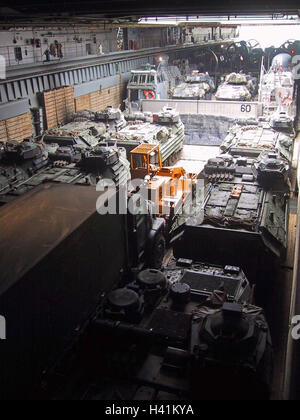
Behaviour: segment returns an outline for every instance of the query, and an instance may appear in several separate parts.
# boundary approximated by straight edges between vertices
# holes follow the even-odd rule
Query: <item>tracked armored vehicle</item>
[[[268,282],[265,273],[272,272],[277,263],[284,260],[286,254],[288,227],[288,196],[286,187],[278,190],[270,189],[273,184],[272,180],[284,182],[284,175],[280,159],[270,158],[257,167],[246,158],[239,158],[235,161],[229,156],[222,156],[212,159],[207,163],[204,174],[206,182],[204,202],[202,208],[195,217],[188,219],[182,233],[174,243],[174,255],[196,260],[201,257],[204,261],[219,264],[229,264],[241,266],[248,276],[251,282],[259,287]]]
[[[130,165],[126,158],[126,154],[125,150],[106,147],[100,146],[93,149],[82,153],[78,162],[74,163],[70,163],[65,160],[55,160],[42,170],[28,179],[17,179],[12,188],[7,188],[0,193],[0,204],[5,204],[9,202],[40,185],[47,182],[92,186],[96,187],[97,183],[103,179],[109,179],[113,181],[117,187],[121,185],[126,185],[131,178],[130,171]]]
[[[159,145],[163,164],[170,162],[175,158],[182,149],[184,140],[184,126],[180,118],[180,114],[173,109],[165,106],[162,111],[151,116],[153,122],[143,120],[139,120],[140,114],[135,117],[138,119],[129,121],[127,126],[116,133],[112,133],[108,136],[106,136],[104,140],[110,146],[115,145],[126,148],[128,160],[130,158],[130,152],[139,145],[143,143],[147,143],[151,145]],[[147,119],[149,119],[149,114],[147,114]]]
[[[50,129],[43,135],[43,140],[48,150],[50,159],[54,160],[61,159],[65,159],[70,163],[78,161],[79,157],[81,151],[98,146],[101,142],[106,132],[115,132],[126,126],[126,121],[122,112],[118,108],[108,107],[101,112],[93,111],[81,111],[74,114],[68,124],[58,127]]]
[[[74,120],[68,124],[50,129],[45,133],[44,138],[44,142],[48,144],[52,142],[61,145],[66,145],[67,139],[74,144],[80,145],[83,147],[89,146],[90,147],[95,147],[99,142],[100,138],[106,131],[106,125],[102,122],[96,122],[95,118],[95,114],[89,111],[84,111],[74,115]],[[90,119],[86,119],[89,114]]]
[[[263,152],[269,151],[277,152],[289,162],[291,162],[293,150],[293,135],[276,131],[271,128],[268,123],[263,122],[256,125],[236,125],[231,128],[223,143],[221,144],[220,149],[223,152],[228,153],[234,156],[239,156],[258,157]]]
[[[95,118],[96,122],[100,122],[104,123],[108,132],[114,132],[118,131],[126,126],[126,121],[123,113],[119,108],[115,108],[111,106],[108,106],[105,110],[98,112],[95,113]]]
[[[244,74],[232,73],[226,77],[225,82],[221,84],[218,88],[215,96],[217,100],[240,101],[250,101],[255,93],[257,86],[257,82],[252,78]]]
[[[185,76],[185,81],[177,86],[171,91],[171,95],[173,99],[194,99],[196,100],[211,99],[211,94],[215,89],[215,85],[213,80],[208,74],[193,72],[191,75]]]
[[[244,399],[268,399],[270,390],[272,359],[272,346],[268,327],[262,309],[251,304],[251,289],[248,281],[242,270],[235,266],[216,266],[180,259],[161,270],[145,270],[137,274],[136,278],[126,285],[120,286],[103,295],[98,312],[86,330],[82,332],[81,347],[73,350],[71,366],[66,358],[62,359],[47,378],[48,389],[56,388],[56,373],[68,366],[70,375],[64,377],[64,382],[55,398],[66,399],[82,399],[111,400],[118,398],[129,400]],[[73,373],[80,381],[81,387],[71,386]],[[89,361],[82,357],[89,348]],[[94,384],[92,388],[86,377]]]
[[[47,166],[48,162],[48,153],[44,145],[27,141],[19,142],[10,141],[6,143],[0,143],[0,194],[4,194],[8,191],[12,189],[17,185],[25,181],[33,176]]]

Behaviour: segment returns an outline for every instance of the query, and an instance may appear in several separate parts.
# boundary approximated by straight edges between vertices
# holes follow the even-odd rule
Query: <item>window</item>
[[[145,75],[141,75],[140,82],[140,84],[146,84],[146,82],[147,76]]]
[[[149,78],[149,82],[150,84],[154,84],[155,83],[155,79],[154,75],[150,75]]]
[[[86,44],[86,53],[87,55],[91,55],[92,53],[92,47],[90,43],[88,44]]]
[[[14,49],[15,57],[16,61],[22,61],[23,59],[22,55],[22,51],[21,47],[15,47]]]
[[[138,75],[133,75],[131,79],[131,83],[138,84]]]

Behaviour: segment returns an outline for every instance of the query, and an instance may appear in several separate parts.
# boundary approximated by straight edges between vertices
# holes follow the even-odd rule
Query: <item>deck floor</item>
[[[199,173],[203,170],[205,165],[209,159],[215,157],[220,154],[219,147],[217,146],[184,145],[181,153],[177,162],[174,166],[177,167],[183,167],[187,173]]]

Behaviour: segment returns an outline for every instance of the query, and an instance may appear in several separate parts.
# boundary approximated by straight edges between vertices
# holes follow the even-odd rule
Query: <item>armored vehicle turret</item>
[[[0,195],[12,189],[17,185],[25,181],[43,169],[48,163],[48,153],[45,147],[42,143],[35,143],[27,141],[24,141],[20,143],[15,141],[10,141],[6,143],[0,143]]]
[[[104,123],[107,131],[112,132],[118,131],[126,126],[126,121],[123,113],[119,108],[115,108],[111,106],[108,106],[105,110],[98,112],[95,113],[95,121]]]
[[[294,133],[294,115],[293,115],[286,110],[283,106],[279,106],[275,112],[270,116],[270,126],[276,130],[290,132],[290,133]]]

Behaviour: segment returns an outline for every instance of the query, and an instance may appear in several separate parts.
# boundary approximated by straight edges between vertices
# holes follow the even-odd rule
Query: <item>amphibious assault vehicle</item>
[[[255,93],[257,88],[257,81],[253,78],[244,74],[236,73],[232,73],[227,75],[224,82],[218,88],[215,96],[217,100],[243,101],[250,101]]]
[[[271,128],[269,124],[265,122],[259,122],[261,123],[250,125],[241,125],[237,124],[230,129],[228,134],[220,147],[220,151],[236,156],[258,157],[260,153],[268,151],[271,152],[277,152],[289,162],[291,161],[292,157],[294,136],[290,134],[277,131]]]
[[[127,126],[115,133],[105,136],[104,141],[110,146],[115,145],[126,148],[128,160],[130,158],[130,152],[139,145],[145,143],[152,145],[159,145],[163,164],[170,163],[178,154],[182,150],[184,139],[184,126],[180,118],[180,114],[173,109],[165,106],[162,111],[157,114],[150,115],[147,113],[146,115],[139,113],[131,116]],[[149,117],[151,122],[149,122]]]
[[[211,99],[211,95],[215,88],[215,84],[212,78],[207,74],[196,72],[194,72],[190,75],[185,76],[185,81],[177,86],[171,91],[171,95],[173,99],[197,99],[195,100]]]
[[[126,157],[126,153],[124,149],[118,149],[101,146],[95,148],[81,153],[76,163],[70,163],[67,158],[71,149],[67,146],[65,155],[56,155],[57,160],[55,160],[38,172],[27,179],[16,179],[12,186],[5,188],[0,195],[0,204],[5,204],[9,202],[40,185],[47,182],[92,186],[96,186],[100,180],[109,179],[113,181],[117,187],[121,185],[126,185],[131,178],[130,171],[130,165]]]
[[[73,114],[69,123],[62,126],[49,129],[43,136],[43,141],[47,146],[49,152],[50,158],[57,159],[57,157],[61,152],[65,153],[68,147],[74,149],[78,152],[92,147],[96,147],[102,140],[106,132],[115,132],[126,126],[126,121],[123,113],[118,108],[108,107],[106,109],[100,112],[94,111],[81,111]],[[74,156],[70,161],[77,161]],[[75,154],[70,152],[70,156]],[[70,160],[69,156],[68,161]]]
[[[248,276],[250,281],[260,286],[260,282],[265,282],[264,273],[271,272],[278,262],[284,260],[286,254],[288,227],[288,188],[282,188],[285,178],[285,162],[271,155],[256,165],[244,157],[233,160],[231,156],[226,155],[209,160],[205,168],[204,177],[206,182],[204,203],[197,215],[187,220],[182,233],[177,237],[174,243],[174,250],[175,256],[188,258],[196,260],[201,257],[204,261],[219,264],[229,264],[241,266]],[[272,188],[279,182],[278,191]],[[262,278],[257,274],[262,274]]]
[[[242,270],[235,266],[217,266],[180,259],[171,263],[162,270],[145,270],[140,272],[126,285],[122,284],[103,295],[97,313],[82,333],[79,345],[56,365],[46,378],[46,394],[52,398],[66,399],[121,400],[180,400],[193,399],[197,400],[218,399],[268,399],[270,390],[272,363],[272,347],[268,325],[261,308],[252,305],[252,292],[248,281]],[[61,390],[51,395],[51,390],[58,390],[57,380]],[[83,356],[89,348],[89,359]]]

